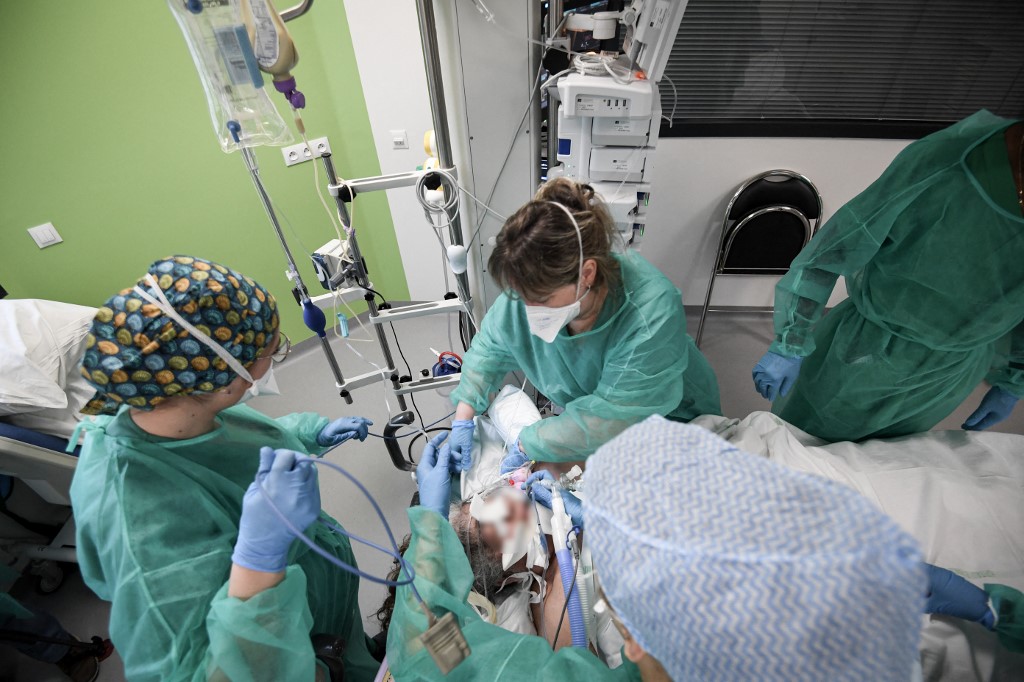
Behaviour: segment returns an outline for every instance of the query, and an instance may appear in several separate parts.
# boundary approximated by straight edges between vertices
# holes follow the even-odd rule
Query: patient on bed
[[[494,622],[505,629],[543,637],[556,649],[571,645],[571,632],[567,617],[563,615],[566,599],[549,524],[550,511],[534,503],[520,487],[520,481],[525,479],[527,471],[521,470],[470,499],[452,506],[449,519],[462,543],[474,575],[474,591],[495,607]],[[621,637],[612,624],[588,615],[592,627],[588,628],[600,649],[595,651],[614,668],[620,661]],[[581,553],[578,584],[585,588],[593,581],[588,550]],[[577,539],[582,543],[582,532]]]

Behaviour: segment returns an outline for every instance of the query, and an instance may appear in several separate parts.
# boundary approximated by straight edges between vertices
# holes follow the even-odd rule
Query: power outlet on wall
[[[316,158],[325,153],[331,153],[330,145],[327,137],[322,137],[308,141],[316,153],[315,157],[304,143],[297,144],[282,148],[282,153],[286,166],[292,166]]]

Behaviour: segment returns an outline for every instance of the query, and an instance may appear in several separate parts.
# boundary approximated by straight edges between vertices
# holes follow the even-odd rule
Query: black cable
[[[402,349],[397,332],[394,327],[394,323],[389,323],[395,342],[396,347],[407,369],[407,373],[411,381],[414,377],[410,365]],[[425,426],[426,424],[416,402],[413,394],[409,394],[409,398],[421,426]],[[380,298],[382,305],[389,305],[387,299],[379,292],[374,289],[367,287],[362,287],[368,292]]]
[[[579,557],[576,558],[572,582],[568,591],[565,596],[565,601],[560,616],[554,639],[553,639],[552,647],[557,643],[558,637],[566,614],[570,596],[571,595],[575,585],[580,563]],[[579,546],[580,547],[579,556],[582,557],[582,539]]]
[[[439,427],[437,428],[427,429],[416,434],[409,442],[407,449],[407,455],[410,462],[415,462],[412,455],[413,446],[418,439],[424,435],[424,433],[428,434],[441,431],[448,432],[451,430],[445,427]]]
[[[412,381],[413,377],[411,367],[404,353],[399,340],[397,332],[394,327],[393,323],[389,323],[393,335],[395,340],[396,347],[407,369],[408,375]],[[425,426],[426,424],[415,400],[414,394],[410,393],[409,397],[421,426]]]

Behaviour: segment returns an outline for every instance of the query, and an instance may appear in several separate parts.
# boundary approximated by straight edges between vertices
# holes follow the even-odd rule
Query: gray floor
[[[705,334],[704,350],[718,375],[725,415],[742,417],[754,411],[769,409],[769,404],[756,394],[751,383],[751,367],[765,351],[772,337],[770,316],[743,314],[716,314],[710,318]],[[349,407],[337,395],[319,347],[305,343],[276,372],[282,395],[255,399],[251,404],[273,417],[296,411],[316,411],[331,417],[355,413],[375,420],[373,431],[379,433],[388,416],[381,385],[364,388],[355,393],[355,403]],[[347,443],[327,456],[360,479],[377,499],[398,538],[409,532],[405,512],[415,488],[410,475],[393,467],[379,439],[369,438],[365,443]],[[109,607],[91,595],[74,574],[57,594],[47,597],[27,595],[33,604],[56,615],[69,630],[82,637],[105,633]],[[326,470],[320,478],[324,508],[351,531],[367,537],[383,539],[383,530],[371,508],[344,478]],[[433,363],[431,348],[442,350],[449,348],[444,320],[436,318],[420,318],[399,324],[403,348],[415,372]],[[48,681],[65,679],[51,667],[40,665],[0,646],[0,680]],[[433,392],[419,394],[416,400],[427,424],[444,417],[452,410],[447,400]],[[390,568],[390,559],[356,545],[355,551],[362,569],[381,576]],[[384,588],[363,580],[359,594],[362,613],[370,617],[383,598]],[[344,373],[349,376],[372,369],[341,343],[333,343]],[[956,429],[978,404],[986,388],[981,388],[938,428]],[[1024,409],[1018,409],[1012,418],[994,429],[1024,435]],[[105,663],[99,680],[110,681],[123,680],[123,672],[117,658]],[[380,357],[374,343],[352,342],[356,350],[379,363]],[[366,628],[371,634],[377,631],[376,624],[368,618]],[[352,338],[367,338],[364,333],[356,327]],[[690,313],[690,331],[695,334],[695,315]],[[399,410],[391,397],[391,410]]]

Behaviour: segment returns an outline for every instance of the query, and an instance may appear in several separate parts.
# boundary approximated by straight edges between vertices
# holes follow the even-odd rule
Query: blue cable
[[[380,551],[390,556],[399,563],[400,568],[408,574],[408,579],[390,580],[367,573],[329,553],[314,542],[290,522],[275,504],[265,489],[261,480],[257,480],[260,490],[271,508],[285,526],[301,541],[317,554],[339,568],[371,582],[391,587],[409,586],[418,602],[424,603],[414,584],[415,571],[402,555],[389,524],[375,499],[360,481],[339,465],[322,459],[307,457],[298,461],[297,465],[308,462],[312,465],[324,465],[339,472],[351,481],[370,502],[385,529],[392,548],[388,549],[318,518],[317,521],[334,532]]]

